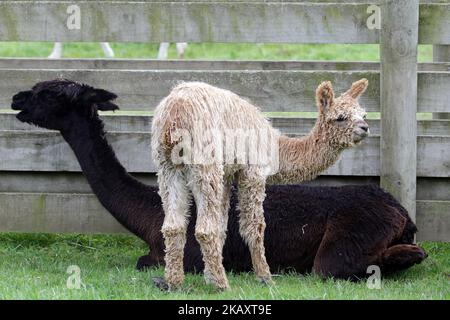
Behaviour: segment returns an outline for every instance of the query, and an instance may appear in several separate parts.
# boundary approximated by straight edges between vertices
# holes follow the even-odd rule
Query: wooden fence
[[[118,103],[122,110],[152,110],[179,80],[200,80],[231,90],[259,105],[263,111],[315,111],[314,90],[322,80],[331,80],[337,92],[342,92],[355,80],[366,76],[370,82],[369,88],[361,103],[369,112],[381,112],[381,120],[369,120],[372,134],[360,147],[345,151],[339,162],[311,184],[380,183],[406,206],[419,227],[418,240],[450,241],[450,121],[444,119],[450,110],[450,20],[450,4],[445,0],[425,1],[409,0],[385,1],[297,1],[194,1],[186,2],[154,1],[1,1],[0,6],[0,41],[130,41],[143,42],[174,41],[202,42],[373,43],[380,43],[381,63],[300,61],[185,61],[66,59],[58,60],[36,59],[0,59],[0,109],[8,109],[13,94],[29,87],[37,81],[65,77],[108,89],[119,94]],[[0,112],[0,231],[55,232],[120,232],[124,231],[101,206],[91,192],[70,149],[57,132],[43,130],[18,122],[12,112]],[[149,116],[104,114],[103,118],[114,149],[127,170],[145,182],[155,183],[154,170],[150,154],[150,130],[151,120]],[[313,127],[314,118],[272,117],[273,125],[289,135],[303,135]],[[67,6],[78,4],[81,15],[81,30],[66,29]],[[435,45],[435,63],[417,63],[417,47],[418,43]],[[369,29],[366,24],[370,4],[380,5],[381,13],[381,29]],[[416,112],[436,114],[435,119],[416,121]]]

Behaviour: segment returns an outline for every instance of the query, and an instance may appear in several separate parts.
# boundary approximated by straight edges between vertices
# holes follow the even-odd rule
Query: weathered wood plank
[[[168,95],[172,87],[181,81],[203,81],[232,91],[260,106],[263,111],[316,111],[314,99],[314,93],[318,84],[325,80],[331,80],[337,93],[346,91],[353,81],[364,77],[369,79],[369,87],[366,93],[361,97],[361,104],[369,111],[379,111],[380,99],[379,70],[361,71],[265,70],[208,70],[60,70],[46,69],[42,70],[34,69],[0,69],[0,109],[9,107],[13,95],[19,91],[28,89],[38,81],[48,80],[60,77],[72,79],[110,90],[119,95],[118,103],[123,110],[153,110],[163,97]],[[450,89],[450,72],[424,71],[418,73],[418,112],[450,112]]]
[[[137,132],[150,132],[151,128],[152,116],[138,115],[112,115],[109,112],[101,114],[107,131],[113,131],[122,132],[126,131]],[[299,134],[302,135],[307,134],[312,128],[316,120],[315,118],[301,118],[282,116],[269,116],[272,125],[284,134],[293,135]],[[418,135],[423,136],[450,136],[450,121],[440,120],[418,120]],[[14,130],[37,131],[42,131],[41,128],[18,121],[14,113],[0,113],[0,130]],[[367,120],[370,127],[370,131],[372,135],[380,135],[380,120],[372,119]]]
[[[420,5],[419,16],[419,26],[418,33],[419,43],[424,44],[450,44],[450,6],[448,2],[441,1],[443,2],[439,4],[435,3],[424,4]]]
[[[417,201],[417,221],[416,221],[418,229],[417,240],[422,241],[439,241],[450,242],[450,201]]]
[[[419,120],[417,123],[417,132],[419,136],[424,136],[428,135],[435,136],[450,136],[450,121],[442,120]]]
[[[433,48],[433,61],[440,62],[450,62],[450,45],[434,45]],[[433,119],[450,119],[450,113],[433,113]]]
[[[124,71],[120,70],[10,70],[2,69],[0,73],[0,108],[9,107],[13,95],[19,91],[30,88],[35,82],[61,77],[79,81],[107,89],[119,95],[117,102],[122,109],[152,111],[176,84],[182,81],[201,81],[230,90],[260,106],[263,111],[317,111],[314,100],[316,87],[324,80],[331,80],[337,92],[345,92],[354,81],[366,76],[372,84],[362,99],[362,104],[370,111],[378,111],[379,99],[378,75],[370,71],[343,72],[333,71],[233,71],[197,71],[155,70],[151,71],[131,70]]]
[[[103,112],[101,117],[105,125],[105,129],[108,131],[115,131],[122,132],[126,131],[137,132],[150,132],[151,128],[152,116],[140,115],[118,115],[115,113],[107,112]],[[0,131],[5,130],[13,130],[36,131],[41,131],[44,129],[29,124],[18,121],[15,113],[0,113]]]
[[[273,126],[280,130],[283,134],[294,135],[304,135],[310,132],[314,125],[316,120],[315,118],[300,118],[277,116],[272,116],[270,119]],[[418,130],[417,132],[418,136],[450,136],[450,121],[442,120],[419,120],[417,123]],[[380,135],[380,120],[376,119],[368,119],[367,121],[369,125],[371,134],[374,135]],[[125,126],[123,121],[120,125]],[[151,127],[151,119],[149,124]]]
[[[246,1],[240,0],[190,0],[185,2],[213,3],[222,2],[244,2],[251,3],[255,2],[260,3],[276,3],[280,2],[287,3],[337,3],[336,0],[244,0]],[[340,0],[339,3],[352,3],[365,4],[369,3],[374,4],[381,4],[383,0]],[[419,0],[419,4],[428,3],[448,3],[448,0]],[[144,2],[177,2],[173,0],[125,0],[129,2],[135,1]],[[95,1],[98,2],[124,2],[124,0],[100,0]],[[63,0],[44,0],[47,2],[60,2]],[[31,0],[12,0],[18,2],[26,2]]]
[[[68,58],[58,59],[36,58],[0,58],[0,69],[107,69],[132,70],[326,70],[345,71],[374,70],[379,71],[381,65],[377,62],[349,61],[304,61],[246,60],[166,60],[144,59],[98,59],[84,58],[78,59]],[[423,63],[418,63],[418,71],[450,71],[450,62],[442,61],[443,62]]]
[[[434,45],[433,48],[433,62],[436,63],[449,63],[450,61],[450,45]]]
[[[67,232],[86,233],[120,233],[127,232],[98,202],[94,195],[86,194],[24,193],[0,193],[0,228],[0,232],[18,231],[23,232],[54,232],[63,233]],[[418,239],[422,241],[450,241],[450,201],[417,201],[417,211]]]
[[[418,76],[417,91],[417,112],[450,112],[450,107],[448,102],[450,97],[449,85],[450,73],[444,72],[437,72],[433,73],[429,72],[419,72]],[[440,98],[435,96],[441,94],[447,99],[447,102]]]
[[[418,177],[417,182],[417,200],[431,200],[450,201],[450,177],[442,178],[426,178]]]
[[[2,160],[0,163],[0,170],[17,171],[80,171],[78,163],[71,149],[58,132],[44,131],[30,132],[26,133],[19,131],[0,131],[0,152]],[[156,169],[151,161],[150,146],[150,134],[126,132],[116,133],[113,132],[108,134],[108,139],[115,150],[120,161],[128,168],[130,172],[152,172]]]
[[[416,209],[417,131],[416,113],[417,109],[417,56],[418,36],[419,0],[401,0],[395,1],[385,0],[381,6],[382,25],[380,37],[381,77],[381,125],[382,129],[380,166],[381,186],[393,195],[408,211],[415,222]]]
[[[0,193],[0,228],[0,232],[12,231],[33,232],[52,232],[101,233],[122,233],[126,231],[101,205],[93,195],[81,194],[16,194]]]
[[[450,141],[449,137],[419,137],[417,140],[417,176],[432,177],[450,177]],[[435,170],[441,174],[433,175]],[[408,144],[404,144],[408,147],[412,147]],[[414,183],[416,179],[414,174]],[[416,157],[416,153],[414,153],[414,157]],[[407,160],[411,162],[411,159]]]
[[[346,70],[350,71],[359,70],[375,70],[379,69],[379,63],[375,62],[356,62],[334,61],[267,61],[245,60],[166,60],[144,59],[73,59],[69,58],[59,59],[35,58],[0,58],[0,69],[107,69],[140,70],[318,70]],[[450,63],[424,63],[419,65],[429,71],[450,71]]]
[[[12,171],[81,171],[75,157],[67,144],[57,132],[47,131],[22,131],[0,131],[0,153],[2,157],[0,164],[0,170]],[[119,159],[130,172],[154,172],[156,166],[151,162],[150,143],[150,134],[141,132],[109,132],[108,137]],[[339,161],[323,174],[332,175],[378,176],[380,172],[379,164],[380,154],[379,137],[371,136],[362,145],[345,151]],[[417,170],[418,176],[433,177],[450,177],[450,136],[437,137],[431,136],[418,136],[418,166]]]
[[[363,3],[327,3],[330,1],[308,2],[234,2],[159,2],[103,1],[99,2],[47,1],[9,1],[0,3],[0,40],[17,41],[77,41],[160,42],[164,41],[177,42],[269,42],[292,43],[378,43],[378,30],[367,29],[368,6],[377,2]],[[420,12],[420,43],[450,44],[450,6],[445,3],[436,3],[422,4]],[[80,7],[81,29],[67,30],[67,7],[75,3]]]
[[[26,171],[0,171],[0,192],[9,193],[93,193],[84,175],[80,172],[66,172],[62,171],[58,172]],[[135,177],[144,183],[157,186],[156,173],[130,173]]]
[[[198,2],[132,2],[128,1],[76,2],[80,9],[80,29],[68,30],[66,26],[68,16],[67,9],[74,1],[43,2],[45,1],[21,2],[8,1],[0,3],[0,40],[17,41],[107,41],[130,42],[252,42],[311,43],[378,43],[378,30],[369,30],[366,26],[368,4],[355,4],[299,3],[294,2],[282,3],[244,2],[238,3],[216,2],[212,3]]]

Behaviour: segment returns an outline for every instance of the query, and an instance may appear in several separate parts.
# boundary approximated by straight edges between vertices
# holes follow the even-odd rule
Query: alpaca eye
[[[347,118],[342,115],[340,115],[336,120],[336,121],[341,122],[342,122],[346,120],[346,119]]]

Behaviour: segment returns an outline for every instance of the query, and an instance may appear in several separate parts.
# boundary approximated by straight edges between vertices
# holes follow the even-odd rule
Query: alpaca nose
[[[369,127],[367,123],[364,123],[360,125],[360,128],[367,133],[369,129]]]
[[[23,105],[26,101],[29,96],[30,96],[30,92],[28,91],[23,91],[14,95],[12,99],[11,108],[14,110],[19,110],[17,111],[23,110]]]
[[[368,136],[370,131],[369,130],[369,126],[365,121],[361,120],[356,123],[355,132],[358,135],[363,138],[367,137]]]
[[[12,105],[11,103],[11,108],[12,110],[16,110],[18,111],[22,110],[22,108],[19,102],[13,100]]]

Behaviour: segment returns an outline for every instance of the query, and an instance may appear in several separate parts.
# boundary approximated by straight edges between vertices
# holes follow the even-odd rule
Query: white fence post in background
[[[380,85],[381,97],[381,140],[380,144],[381,150],[381,185],[405,206],[414,222],[416,215],[416,176],[417,154],[417,124],[416,120],[417,102],[417,61],[419,0],[386,0],[382,3],[381,12],[380,46],[381,64],[381,81]]]

